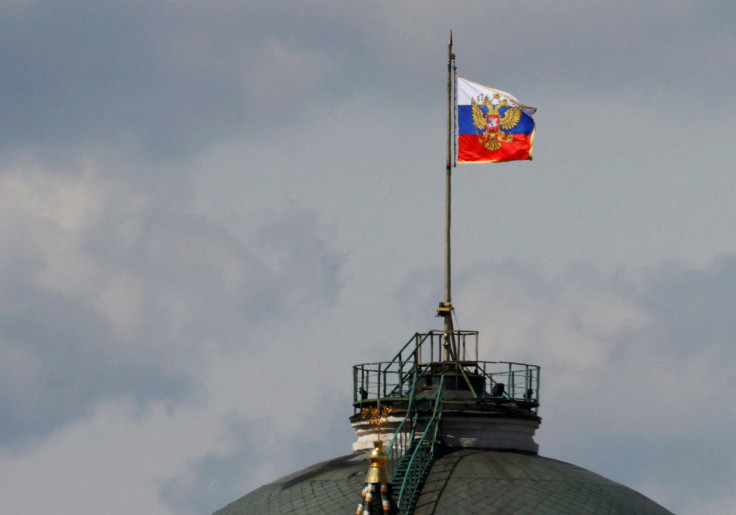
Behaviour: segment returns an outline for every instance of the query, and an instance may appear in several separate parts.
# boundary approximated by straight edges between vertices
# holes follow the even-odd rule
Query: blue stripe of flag
[[[476,129],[473,123],[472,110],[472,106],[468,105],[458,105],[458,134],[477,134],[484,131]],[[522,116],[517,125],[513,128],[509,130],[504,130],[504,132],[512,134],[524,134],[528,135],[532,133],[534,129],[534,122],[532,118],[522,111]],[[501,117],[507,108],[503,106],[500,110]]]

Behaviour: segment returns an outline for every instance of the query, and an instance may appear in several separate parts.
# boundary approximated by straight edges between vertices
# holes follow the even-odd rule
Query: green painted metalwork
[[[416,392],[414,388],[411,388],[408,400],[408,406],[404,418],[396,430],[393,438],[388,447],[387,452],[389,456],[389,468],[395,469],[396,465],[402,458],[410,447],[414,440],[415,430],[416,426],[415,421],[415,416],[418,406],[416,399]],[[413,384],[417,384],[419,378],[423,376],[429,369],[425,369],[418,373],[418,369],[414,368],[415,374],[413,380]]]
[[[392,469],[392,485],[394,492],[397,492],[396,501],[401,514],[411,514],[424,482],[434,461],[440,444],[442,412],[442,399],[444,384],[440,383],[435,399],[426,399],[432,403],[432,410],[420,410],[416,404],[417,398],[412,396],[414,406],[410,408],[411,416],[406,417],[402,425],[410,421],[411,429],[409,438],[410,446]],[[400,427],[391,443],[389,450],[389,456],[397,442],[402,441],[396,437],[402,432]]]
[[[407,514],[411,513],[440,446],[442,433],[441,428],[444,401],[457,400],[479,403],[513,404],[535,413],[539,400],[539,366],[509,362],[487,362],[478,360],[478,332],[449,330],[414,334],[391,361],[360,364],[353,367],[354,407],[357,413],[367,406],[375,406],[385,402],[405,411],[404,419],[399,425],[387,449],[393,486],[400,512]]]
[[[511,362],[477,361],[477,331],[431,331],[427,333],[415,333],[391,361],[359,364],[353,367],[354,398],[353,403],[357,414],[366,405],[372,405],[383,400],[408,402],[416,381],[430,370],[446,372],[451,369],[465,381],[474,398],[479,401],[495,401],[512,403],[536,413],[539,399],[540,366]],[[482,378],[482,389],[478,389],[470,379],[470,375]],[[503,384],[503,392],[494,396],[494,386]]]

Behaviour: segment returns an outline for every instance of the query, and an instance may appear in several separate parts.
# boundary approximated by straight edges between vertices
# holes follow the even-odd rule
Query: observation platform
[[[353,367],[353,415],[350,419],[358,437],[353,446],[354,451],[369,449],[376,438],[372,428],[361,416],[365,409],[379,406],[391,406],[391,414],[384,423],[381,438],[394,457],[399,457],[405,447],[411,446],[409,434],[424,434],[424,426],[436,428],[438,443],[446,447],[479,448],[522,452],[535,454],[539,451],[533,436],[541,421],[537,414],[539,404],[540,366],[522,363],[478,360],[478,331],[434,330],[426,333],[415,333],[391,361],[358,364]]]
[[[450,331],[434,330],[426,333],[416,333],[402,348],[391,361],[358,364],[353,367],[353,404],[356,414],[368,406],[373,406],[379,403],[399,407],[413,396],[417,400],[434,397],[441,382],[444,387],[443,400],[450,401],[513,406],[536,414],[539,402],[540,366],[514,362],[478,360],[478,331]]]

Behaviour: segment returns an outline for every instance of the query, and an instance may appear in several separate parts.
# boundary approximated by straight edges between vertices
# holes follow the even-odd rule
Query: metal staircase
[[[411,514],[425,480],[433,463],[440,445],[442,410],[443,381],[441,382],[435,398],[426,398],[422,399],[411,396],[412,401],[406,417],[402,425],[408,425],[407,430],[399,427],[389,449],[390,456],[394,447],[402,443],[402,434],[409,437],[404,439],[403,445],[409,444],[404,454],[398,460],[393,469],[391,480],[398,508],[400,514]]]

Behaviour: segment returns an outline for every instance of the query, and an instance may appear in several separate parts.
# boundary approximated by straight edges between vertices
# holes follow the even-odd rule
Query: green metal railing
[[[479,374],[488,378],[491,385],[504,384],[504,397],[515,402],[527,405],[535,411],[539,403],[540,371],[540,366],[511,362],[478,362]],[[496,368],[503,367],[504,370],[489,371],[490,365]]]
[[[395,469],[396,464],[401,460],[411,446],[413,442],[416,432],[415,416],[418,409],[419,402],[423,402],[425,399],[416,399],[415,394],[415,389],[411,388],[409,394],[406,414],[404,418],[397,428],[387,450],[388,458],[388,465],[391,470]],[[413,384],[416,384],[418,379],[429,369],[426,369],[415,375]]]
[[[353,401],[357,413],[367,404],[373,405],[378,400],[399,400],[408,401],[414,385],[428,370],[439,365],[454,365],[455,370],[470,385],[469,374],[484,377],[482,390],[471,387],[470,391],[477,400],[491,400],[515,403],[535,411],[539,403],[540,366],[513,362],[490,362],[477,360],[477,331],[432,331],[428,333],[416,333],[402,348],[392,361],[359,364],[353,367],[354,396]]]
[[[417,405],[418,399],[412,395],[409,414],[398,429],[388,449],[389,456],[397,457],[396,448],[397,444],[403,443],[405,451],[398,460],[389,464],[392,468],[391,482],[400,514],[411,514],[425,480],[434,461],[441,442],[442,398],[444,386],[441,382],[435,397],[426,399],[431,402],[431,409],[420,410]],[[402,428],[407,423],[412,431],[406,431]]]

